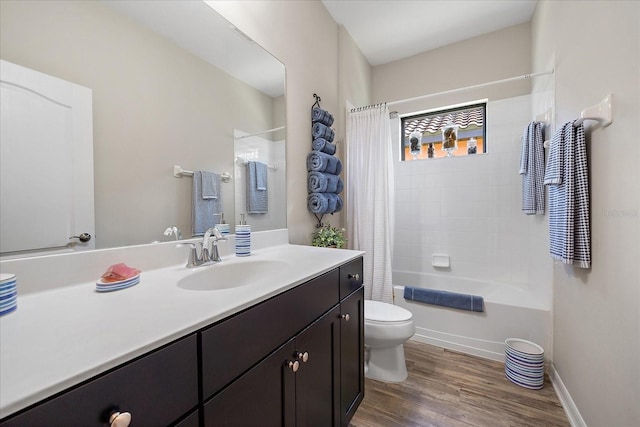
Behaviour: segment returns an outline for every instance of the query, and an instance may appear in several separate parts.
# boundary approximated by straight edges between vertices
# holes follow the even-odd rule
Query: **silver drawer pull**
[[[299,368],[299,361],[295,360],[297,361],[288,361],[286,365],[288,367],[294,372],[297,372]]]
[[[340,316],[340,317],[346,321],[347,322],[349,322],[350,318],[350,315],[347,313]]]
[[[360,279],[360,275],[356,273],[357,274],[348,274],[348,279],[353,279],[357,281],[361,280]]]
[[[131,414],[127,412],[120,412],[114,411],[109,418],[109,423],[110,427],[128,427],[131,421]]]
[[[296,354],[296,358],[304,363],[308,361],[309,357],[309,356],[308,352],[304,351],[306,352],[299,352]]]

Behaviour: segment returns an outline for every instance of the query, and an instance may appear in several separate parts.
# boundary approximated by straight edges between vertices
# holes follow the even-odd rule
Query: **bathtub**
[[[393,276],[394,283],[403,285],[394,285],[394,304],[409,310],[413,315],[416,332],[411,339],[497,361],[504,361],[505,338],[521,338],[534,342],[543,347],[547,358],[551,357],[551,312],[550,301],[545,301],[544,297],[532,293],[525,288],[497,283],[468,279],[408,272],[394,271]],[[481,313],[460,310],[410,301],[403,299],[404,285],[478,295],[483,296],[485,311]]]

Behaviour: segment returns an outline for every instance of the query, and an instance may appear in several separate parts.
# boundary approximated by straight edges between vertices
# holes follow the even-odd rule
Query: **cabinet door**
[[[347,426],[364,396],[364,287],[361,288],[343,300],[340,305],[341,315],[340,331],[341,343],[341,386],[341,400],[340,404],[341,414],[341,426]]]
[[[332,308],[339,302],[338,277],[338,268],[262,303],[261,303],[209,328],[202,332],[202,349],[203,395],[205,400],[229,384],[243,373]]]
[[[340,360],[340,315],[338,305],[323,316],[299,334],[296,338],[296,354],[301,362],[300,367],[296,374],[296,426],[314,426],[323,427],[338,426],[340,422],[339,406]],[[308,354],[306,363],[301,355]]]
[[[278,426],[291,427],[295,426],[295,374],[292,369],[288,367],[288,362],[293,360],[295,347],[293,338],[216,395],[204,405],[204,427],[274,427]]]
[[[133,426],[158,426],[169,425],[196,407],[198,403],[198,371],[197,340],[194,334],[168,346],[154,352],[46,402],[1,424],[2,427],[37,427],[102,426],[107,425],[110,410],[116,408],[123,412],[131,412]]]

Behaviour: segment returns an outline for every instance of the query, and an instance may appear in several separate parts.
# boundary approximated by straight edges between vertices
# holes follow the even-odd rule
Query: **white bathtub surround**
[[[551,315],[550,306],[542,299],[526,289],[498,283],[402,272],[394,272],[394,283],[411,283],[415,286],[479,295],[484,298],[485,311],[481,313],[466,311],[409,301],[403,298],[404,286],[394,286],[394,304],[409,310],[412,314],[416,328],[416,332],[412,339],[498,361],[504,361],[505,338],[522,338],[538,344],[548,353],[551,346]]]
[[[522,132],[526,125],[532,120],[531,94],[487,103],[487,153],[461,157],[402,162],[395,161],[396,219],[393,270],[430,274],[439,274],[495,281],[516,286],[525,285],[550,303],[552,291],[552,262],[548,254],[547,216],[527,216],[521,212],[522,186],[519,170]],[[450,266],[447,270],[434,267],[431,262],[432,254],[447,253],[450,257]],[[399,141],[394,131],[394,146],[399,147]],[[394,281],[394,285],[415,285]]]
[[[346,207],[347,217],[349,246],[354,249],[365,251],[363,270],[364,274],[365,298],[390,303],[392,299],[392,252],[394,245],[394,183],[393,152],[389,114],[389,109],[385,106],[366,107],[362,110],[349,113],[347,122],[346,165],[345,171],[348,203]]]

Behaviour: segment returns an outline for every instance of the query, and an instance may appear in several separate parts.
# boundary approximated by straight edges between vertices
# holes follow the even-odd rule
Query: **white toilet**
[[[376,380],[387,382],[401,382],[407,378],[407,372],[403,345],[415,332],[415,327],[412,318],[412,313],[401,307],[377,301],[365,300],[364,309],[365,328],[364,333],[365,348],[367,352],[365,363],[365,377]]]

